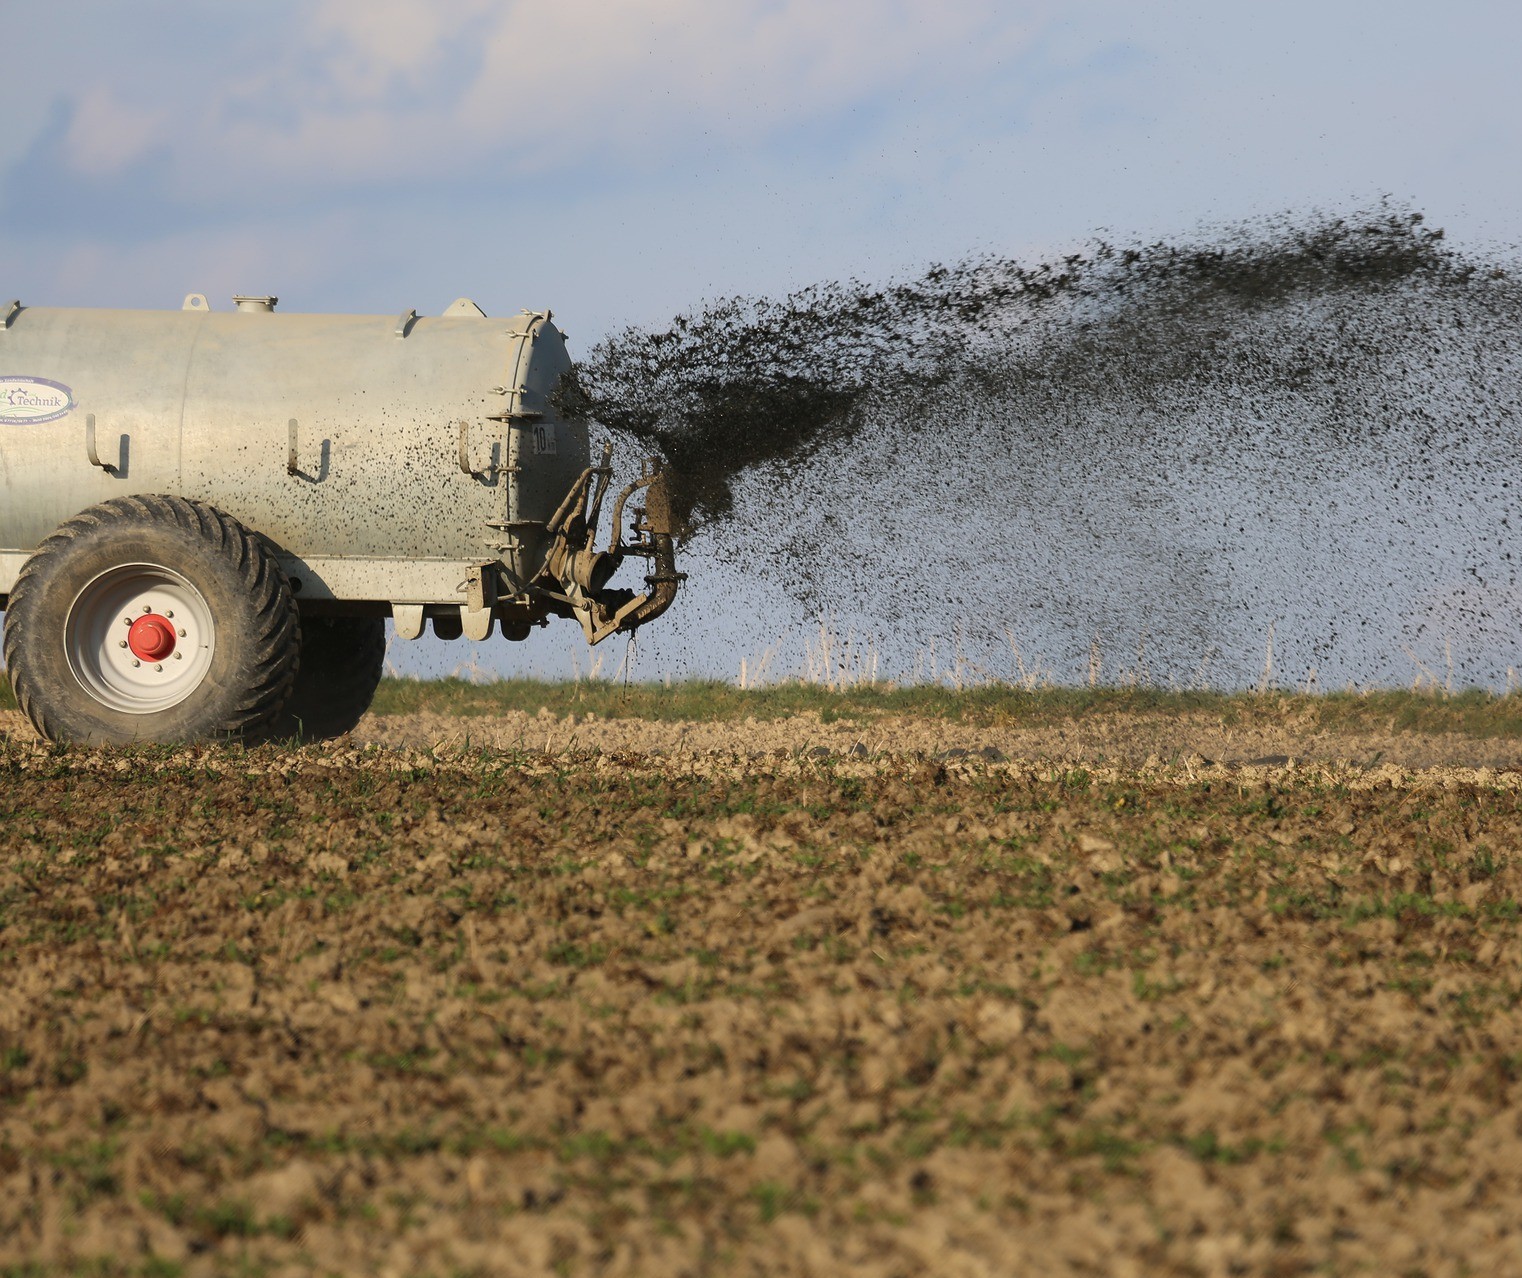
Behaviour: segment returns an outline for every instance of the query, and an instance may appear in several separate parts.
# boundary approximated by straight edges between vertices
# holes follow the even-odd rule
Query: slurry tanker
[[[352,727],[367,708],[383,671],[386,617],[399,636],[521,640],[554,616],[576,621],[589,644],[641,626],[667,610],[679,587],[665,477],[654,459],[614,492],[610,447],[593,461],[586,422],[562,412],[555,392],[571,361],[549,311],[495,320],[464,298],[436,317],[278,314],[274,297],[236,297],[234,311],[215,311],[195,293],[175,312],[45,308],[0,303],[0,590],[6,667],[19,705],[47,739],[99,743],[336,736]],[[613,586],[615,572],[631,556],[646,562],[643,591]],[[601,544],[597,525],[610,501],[612,532]]]

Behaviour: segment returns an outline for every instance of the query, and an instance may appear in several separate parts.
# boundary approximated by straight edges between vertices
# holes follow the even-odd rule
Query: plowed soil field
[[[0,1274],[1127,1275],[1522,1274],[1522,780],[1505,741],[1426,743],[1330,743],[1298,751],[1290,735],[1159,753],[1140,722],[1112,743],[953,740],[885,719],[854,735],[818,724],[591,725],[555,719],[475,721],[467,734],[432,720],[367,720],[353,740],[326,746],[90,752],[46,747],[11,714],[0,719]]]

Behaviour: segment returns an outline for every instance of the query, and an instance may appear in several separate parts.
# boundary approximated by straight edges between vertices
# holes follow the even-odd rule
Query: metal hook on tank
[[[118,473],[118,466],[102,461],[99,456],[97,447],[95,414],[91,413],[86,415],[85,428],[85,442],[88,462],[93,466],[101,469],[112,476]]]

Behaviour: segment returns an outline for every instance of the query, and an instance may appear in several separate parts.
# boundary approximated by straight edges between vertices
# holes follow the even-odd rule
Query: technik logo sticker
[[[76,405],[70,387],[45,379],[22,376],[0,376],[0,425],[19,425],[49,422],[66,416]]]

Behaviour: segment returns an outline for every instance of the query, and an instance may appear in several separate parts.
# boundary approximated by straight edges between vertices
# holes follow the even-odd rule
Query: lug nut
[[[165,617],[171,619],[174,617],[174,612],[171,610],[166,610]]]
[[[185,637],[187,632],[184,628],[179,628],[177,632],[179,637]]]
[[[131,664],[135,668],[140,667],[141,663],[138,659],[133,659]]]
[[[121,648],[125,648],[129,645],[126,640],[118,641],[118,646]]]
[[[179,652],[174,652],[174,660],[183,660],[183,654]]]
[[[162,664],[155,664],[155,671],[162,672],[164,668]]]
[[[151,605],[144,605],[142,608],[142,613],[147,614],[151,612]]]

